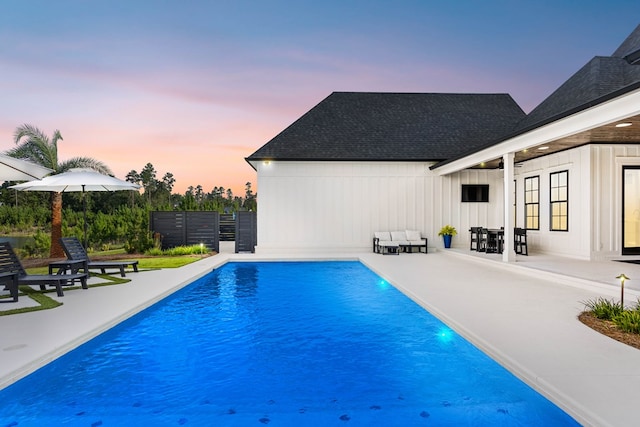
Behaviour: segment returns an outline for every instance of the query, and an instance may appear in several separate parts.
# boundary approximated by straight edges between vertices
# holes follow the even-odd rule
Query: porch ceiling
[[[515,163],[518,163],[591,143],[623,144],[634,143],[640,144],[640,115],[636,115],[618,121],[551,141],[528,149],[515,152]],[[495,159],[474,165],[470,169],[495,169],[500,167],[502,157],[496,157]],[[631,123],[631,126],[621,127],[616,127],[622,123]],[[540,147],[549,147],[546,149],[540,149]]]

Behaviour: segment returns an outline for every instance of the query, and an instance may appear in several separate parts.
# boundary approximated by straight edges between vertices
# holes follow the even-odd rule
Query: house
[[[338,250],[343,251],[370,250],[373,231],[419,229],[429,237],[429,246],[443,247],[436,234],[444,224],[454,225],[459,231],[453,247],[467,247],[469,226],[505,227],[505,249],[509,249],[513,227],[527,228],[530,251],[584,259],[604,259],[640,253],[640,29],[639,25],[611,56],[596,56],[527,115],[508,94],[392,93],[333,93],[246,159],[257,172],[260,197],[257,252]],[[513,250],[504,250],[503,260],[514,260]]]

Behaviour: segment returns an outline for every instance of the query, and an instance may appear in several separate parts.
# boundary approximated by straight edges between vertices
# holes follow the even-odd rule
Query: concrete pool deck
[[[119,322],[230,260],[259,261],[263,260],[358,259],[562,408],[583,425],[602,426],[634,425],[638,420],[633,407],[640,387],[640,350],[624,345],[593,331],[579,322],[576,317],[584,308],[583,301],[600,297],[619,299],[620,289],[616,276],[623,272],[632,279],[626,283],[625,302],[635,304],[640,292],[640,265],[609,261],[590,262],[541,256],[519,257],[512,265],[499,262],[499,256],[480,254],[457,249],[425,254],[403,254],[399,256],[384,256],[371,253],[275,255],[232,254],[233,245],[223,244],[219,254],[178,269],[169,269],[127,274],[128,283],[85,290],[69,290],[60,300],[65,304],[55,309],[0,317],[0,388],[6,386]],[[0,310],[8,309],[13,303],[2,303]]]

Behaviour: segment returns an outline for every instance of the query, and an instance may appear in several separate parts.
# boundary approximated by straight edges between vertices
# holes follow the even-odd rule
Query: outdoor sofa
[[[410,253],[414,252],[414,248],[416,248],[418,252],[422,252],[423,247],[425,255],[428,251],[427,248],[428,239],[422,236],[421,231],[411,230],[406,230],[404,231],[379,231],[374,233],[373,244],[373,252],[385,255],[390,254],[398,254],[401,252]]]

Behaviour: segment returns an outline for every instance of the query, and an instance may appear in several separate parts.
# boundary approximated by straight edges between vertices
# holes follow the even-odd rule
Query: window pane
[[[551,219],[550,229],[553,231],[568,231],[568,171],[563,171],[550,174],[550,213]]]
[[[623,169],[624,188],[623,201],[623,227],[624,231],[623,240],[623,250],[630,248],[635,248],[640,247],[640,215],[637,214],[640,212],[640,169],[629,166]]]
[[[558,185],[566,187],[567,185],[567,180],[568,174],[567,172],[563,172],[559,174],[559,181]]]
[[[539,215],[539,176],[525,178],[525,227],[529,229],[538,229]]]
[[[566,187],[562,187],[558,189],[558,200],[566,201],[568,198],[568,192]]]

